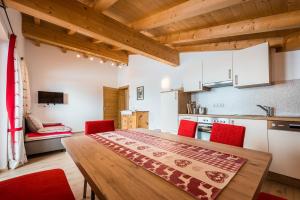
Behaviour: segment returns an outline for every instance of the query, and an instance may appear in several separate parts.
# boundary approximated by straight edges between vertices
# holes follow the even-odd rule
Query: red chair
[[[194,138],[195,138],[196,131],[197,127],[197,122],[186,120],[181,120],[180,123],[178,131],[178,135],[183,136]]]
[[[210,141],[215,142],[231,145],[241,147],[243,147],[245,132],[245,127],[241,126],[232,125],[228,124],[214,123],[212,129],[210,139]]]
[[[114,120],[100,120],[96,121],[86,121],[85,124],[85,133],[86,135],[105,132],[111,131],[114,131],[115,129],[114,124]]]
[[[54,169],[52,170],[42,171],[21,176],[3,181],[0,182],[0,199],[7,200],[18,200],[16,199],[33,200],[76,200],[72,192],[65,175],[64,171],[60,169]]]
[[[269,194],[262,192],[261,192],[258,197],[257,200],[287,200],[287,199],[279,197]]]
[[[91,134],[100,133],[111,131],[115,131],[114,120],[99,120],[95,121],[86,121],[85,124],[85,134],[87,135]],[[87,185],[87,181],[85,178],[84,183],[83,196],[84,200],[86,197]],[[95,199],[95,195],[93,191],[91,191],[91,198],[92,200]]]

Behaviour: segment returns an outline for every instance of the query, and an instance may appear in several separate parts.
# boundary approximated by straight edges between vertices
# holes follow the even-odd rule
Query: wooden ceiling
[[[23,30],[25,37],[50,44],[123,63],[128,63],[128,54],[141,54],[174,66],[179,64],[178,52],[187,51],[205,51],[239,49],[267,41],[273,47],[284,50],[294,50],[300,48],[300,0],[63,0],[5,0],[7,5],[33,17],[31,20],[29,16],[23,16]]]

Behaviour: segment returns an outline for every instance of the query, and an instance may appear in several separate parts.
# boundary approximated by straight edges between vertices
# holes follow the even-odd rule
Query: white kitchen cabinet
[[[264,85],[270,84],[270,72],[269,51],[269,47],[268,43],[264,43],[255,46],[239,50],[233,51],[233,85],[236,87],[246,87]]]
[[[232,119],[231,122],[232,124],[246,127],[246,129],[244,141],[244,148],[247,148],[260,151],[268,152],[268,137],[267,132],[268,134],[267,120],[262,120],[242,119]]]
[[[269,145],[269,152],[272,153],[272,162],[270,167],[270,171],[280,174],[298,179],[300,179],[300,146],[299,148],[300,140],[300,132],[287,131],[279,130],[274,130],[268,129]]]
[[[202,62],[201,57],[196,57],[193,59],[185,59],[180,62],[182,62],[181,66],[183,67],[183,71],[182,75],[183,79],[183,84],[184,92],[194,92],[201,91],[203,90],[202,75]]]
[[[203,82],[204,86],[208,86],[208,87],[216,83],[229,82],[229,84],[232,84],[232,70],[233,64],[232,57],[233,59],[232,51],[221,51],[219,52],[215,52],[211,54],[209,54],[204,58],[203,59]]]

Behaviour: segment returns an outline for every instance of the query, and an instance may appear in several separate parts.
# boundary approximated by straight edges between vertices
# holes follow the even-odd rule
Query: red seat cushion
[[[75,198],[68,183],[65,175],[63,170],[59,169],[52,169],[54,170],[49,170],[25,175],[14,178],[0,182],[0,199],[7,200],[75,200]]]
[[[72,135],[73,133],[69,131],[65,132],[61,132],[47,133],[33,133],[35,132],[31,133],[26,133],[27,137],[31,138],[38,137],[52,136],[57,135]]]
[[[99,120],[97,121],[89,121],[85,122],[85,134],[92,134],[106,132],[110,131],[114,131],[115,129],[114,124],[114,120]]]
[[[178,131],[178,135],[183,136],[194,138],[195,138],[195,135],[197,127],[197,122],[186,120],[181,120],[180,123]]]
[[[287,199],[279,197],[269,194],[262,192],[259,194],[259,196],[257,200],[287,200]]]
[[[210,141],[226,144],[241,147],[243,147],[245,132],[245,127],[241,126],[232,125],[228,124],[214,123],[212,129],[211,135],[210,137]]]

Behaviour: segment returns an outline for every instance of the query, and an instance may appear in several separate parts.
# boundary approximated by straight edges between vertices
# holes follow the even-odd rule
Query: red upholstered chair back
[[[114,120],[100,120],[96,121],[86,121],[85,124],[85,133],[86,135],[91,134],[106,132],[110,131],[114,131],[115,129],[114,124]]]
[[[262,192],[258,195],[260,196],[256,199],[259,200],[287,200],[287,199],[279,197],[269,194]]]
[[[211,135],[210,137],[210,141],[215,142],[231,145],[241,147],[243,147],[245,132],[245,127],[241,126],[232,125],[228,124],[214,123],[212,129]]]
[[[180,123],[178,131],[178,135],[183,136],[194,138],[195,138],[195,135],[197,127],[197,122],[186,120],[181,120]]]
[[[69,185],[65,174],[62,169],[53,169],[39,172],[32,173],[2,181],[0,181],[0,199],[3,200],[76,200]]]

